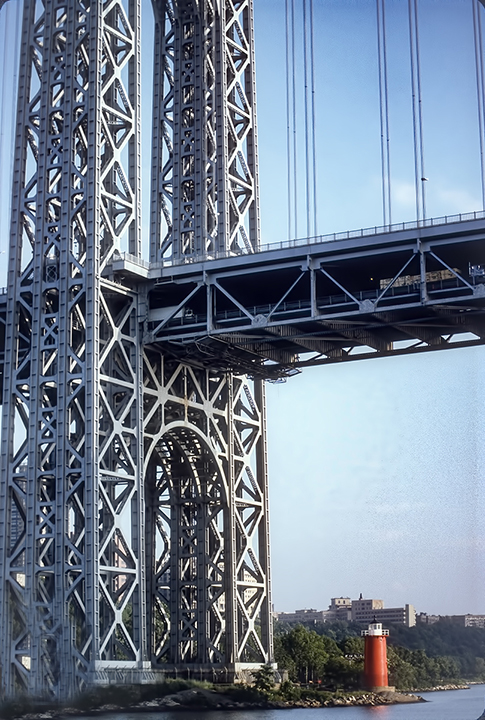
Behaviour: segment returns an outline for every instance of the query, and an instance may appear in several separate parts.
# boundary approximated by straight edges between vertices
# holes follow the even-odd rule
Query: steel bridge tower
[[[13,188],[4,373],[0,531],[1,656],[3,692],[68,697],[95,683],[149,681],[181,671],[192,677],[229,679],[272,659],[270,600],[264,386],[240,376],[174,360],[149,343],[146,322],[150,283],[118,277],[111,267],[122,251],[141,260],[140,183],[140,0],[24,0]],[[170,266],[228,253],[251,253],[258,245],[259,227],[252,0],[153,0],[155,23],[154,106],[150,261]]]

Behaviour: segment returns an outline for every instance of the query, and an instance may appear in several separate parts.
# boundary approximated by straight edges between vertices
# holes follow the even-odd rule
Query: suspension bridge
[[[230,0],[224,3],[154,0],[154,67],[150,250],[149,262],[142,257],[140,137],[141,101],[140,0],[23,0],[22,15],[7,291],[0,302],[3,398],[0,533],[1,660],[3,692],[67,697],[95,684],[149,682],[174,674],[225,681],[241,678],[272,658],[267,462],[264,380],[285,378],[307,366],[481,344],[485,338],[484,210],[430,219],[426,209],[417,0],[408,4],[415,181],[416,217],[409,223],[392,223],[385,1],[377,2],[383,218],[381,226],[327,236],[317,234],[313,2],[303,1],[304,143],[305,206],[308,238],[261,245],[256,125],[253,9],[251,0]],[[297,229],[299,179],[295,139],[296,5],[286,2],[288,227]],[[470,0],[476,61],[479,146],[483,146],[482,12],[480,3]]]

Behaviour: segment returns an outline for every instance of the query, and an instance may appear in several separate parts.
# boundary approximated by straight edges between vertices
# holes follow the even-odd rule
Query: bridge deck
[[[197,263],[174,265],[137,265],[129,255],[115,263],[112,273],[149,284],[146,343],[182,360],[273,378],[297,371],[305,366],[479,344],[485,342],[485,277],[475,274],[485,262],[485,221],[483,212],[451,219],[447,222],[428,221],[424,227],[416,224],[352,233],[304,242],[299,241],[245,256],[212,258]]]
[[[145,286],[148,293],[145,344],[183,361],[271,378],[289,375],[307,366],[481,344],[485,342],[485,276],[477,274],[485,263],[485,220],[482,212],[444,222],[428,221],[425,227],[411,225],[353,233],[272,246],[250,255],[218,257],[179,265],[149,264],[125,254],[113,264],[109,273],[114,280],[133,287]],[[4,336],[7,294],[0,295],[0,379],[3,375]]]

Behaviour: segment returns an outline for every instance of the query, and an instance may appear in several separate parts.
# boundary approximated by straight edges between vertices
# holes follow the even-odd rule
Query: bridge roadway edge
[[[119,255],[104,273],[113,281],[147,293],[144,343],[190,365],[228,371],[271,380],[292,375],[306,367],[485,344],[485,275],[470,275],[470,267],[485,269],[485,221],[478,212],[475,219],[325,242],[310,242],[246,255],[210,258],[201,262],[167,265],[142,263],[127,255]],[[7,289],[3,289],[0,299],[0,382],[3,377],[3,362]]]
[[[485,283],[484,220],[481,213],[474,219],[326,242],[314,242],[244,255],[169,266],[138,266],[126,255],[112,263],[112,280],[146,285],[148,300],[144,342],[185,363],[230,371],[270,380],[287,376],[311,366],[459,347],[469,347],[485,343]]]

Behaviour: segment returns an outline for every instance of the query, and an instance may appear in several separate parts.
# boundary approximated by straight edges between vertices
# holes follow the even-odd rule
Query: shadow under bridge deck
[[[201,262],[177,264],[143,263],[127,254],[116,260],[108,271],[114,280],[147,291],[145,344],[184,362],[273,380],[293,374],[304,367],[376,357],[485,344],[485,218],[482,212],[440,221],[392,226],[390,230],[364,231],[337,236],[284,243],[276,249],[264,247],[254,254],[209,258]],[[3,360],[6,296],[0,296],[0,373],[3,378]]]
[[[396,226],[369,234],[365,231],[336,236],[282,244],[278,249],[264,248],[253,254],[209,259],[194,263],[141,266],[128,255],[113,264],[112,275],[149,283],[145,343],[184,362],[270,379],[288,376],[308,366],[369,358],[483,344],[485,340],[485,213],[474,213],[470,215]]]

